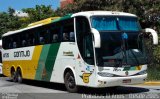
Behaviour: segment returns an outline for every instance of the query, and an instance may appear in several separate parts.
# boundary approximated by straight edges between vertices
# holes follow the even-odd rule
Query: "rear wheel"
[[[11,79],[14,83],[15,82],[17,81],[16,77],[17,79],[16,75],[16,71],[12,70],[11,73]]]
[[[75,82],[75,79],[73,73],[69,72],[68,71],[65,75],[65,78],[64,79],[66,88],[68,91],[73,93],[78,91],[78,88]]]
[[[17,71],[17,78],[16,78],[18,83],[22,83],[22,77],[21,70],[19,68]]]

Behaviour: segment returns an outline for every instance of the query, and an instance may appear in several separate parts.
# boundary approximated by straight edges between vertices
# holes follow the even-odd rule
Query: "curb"
[[[145,82],[141,84],[137,84],[139,87],[139,85],[142,86],[160,86],[160,81],[147,81],[149,82]]]
[[[150,82],[146,82],[142,85],[151,85],[154,86],[152,85],[156,86],[160,86],[160,82],[158,81],[148,81]]]

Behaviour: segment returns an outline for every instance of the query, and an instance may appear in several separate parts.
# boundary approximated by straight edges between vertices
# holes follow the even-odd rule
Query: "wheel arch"
[[[10,73],[9,73],[11,77],[11,75],[12,71],[16,71],[16,68],[13,64],[10,68]]]
[[[21,75],[23,78],[23,72],[21,66],[18,66],[16,70],[16,71],[20,70]]]
[[[75,71],[76,70],[72,68],[74,67],[68,66],[64,69],[63,76],[63,82],[65,78],[65,74],[68,72],[72,72],[75,78],[76,85],[77,83]]]

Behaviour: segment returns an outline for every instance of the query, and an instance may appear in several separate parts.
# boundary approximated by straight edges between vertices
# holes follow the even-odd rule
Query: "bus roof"
[[[108,16],[106,15],[111,16],[127,16],[136,17],[136,15],[128,13],[123,12],[111,11],[84,11],[86,12],[81,12],[73,14],[72,17],[79,16],[87,16],[88,17],[96,15],[105,15]]]
[[[14,31],[10,31],[2,35],[2,37],[11,35],[17,33],[31,29],[42,26],[48,24],[60,21],[74,17],[79,16],[85,16],[89,18],[91,16],[97,15],[101,15],[116,16],[127,16],[136,17],[136,15],[128,13],[123,12],[109,11],[83,11],[85,12],[80,12],[73,14],[69,14],[65,16],[61,17],[53,17],[49,18],[36,22],[29,24],[28,27],[18,30]]]
[[[42,26],[44,24],[39,24],[34,26],[28,27],[14,31],[10,31],[2,35],[2,37],[8,36],[14,34],[24,31],[38,27]]]
[[[38,27],[51,23],[53,22],[51,21],[61,18],[59,17],[50,17],[52,18],[43,19],[45,20],[40,20],[40,21],[29,24],[26,28],[21,29],[14,31],[10,31],[2,35],[2,37],[7,36],[18,33],[24,31]]]

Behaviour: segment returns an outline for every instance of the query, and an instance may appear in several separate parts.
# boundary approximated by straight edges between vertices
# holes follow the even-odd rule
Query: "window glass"
[[[92,24],[93,28],[95,28],[100,31],[105,30],[118,30],[116,22],[116,18],[114,17],[93,17],[92,20]]]
[[[94,56],[93,51],[92,34],[90,32],[90,28],[89,23],[87,19],[88,18],[82,17],[76,17],[76,28],[77,42],[80,53],[84,61],[89,64],[92,65],[94,64]]]
[[[62,31],[62,40],[65,41],[75,41],[75,37],[74,33],[75,35],[74,30],[74,20],[73,19],[69,19],[69,20],[62,21],[63,26]]]
[[[91,19],[92,27],[98,30],[99,31],[120,31],[118,30],[125,31],[140,31],[140,27],[138,21],[136,17],[119,16],[118,16],[95,16],[91,17]]]
[[[51,43],[55,43],[59,41],[60,41],[61,28],[58,26],[57,27],[54,25],[53,24],[50,30],[50,41]]]

